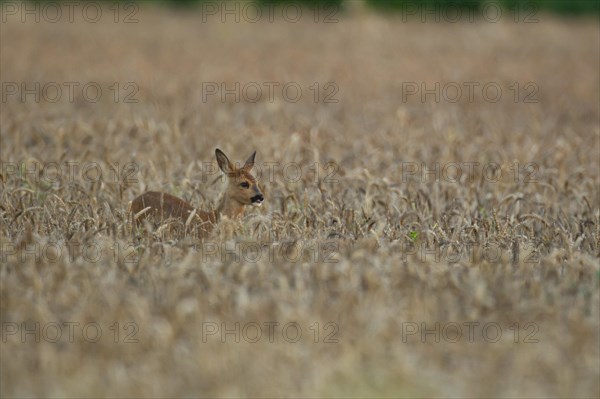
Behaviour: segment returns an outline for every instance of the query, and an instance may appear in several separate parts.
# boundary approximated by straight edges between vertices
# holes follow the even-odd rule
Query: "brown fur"
[[[219,167],[228,176],[228,185],[216,210],[210,211],[204,211],[197,209],[189,203],[171,194],[154,191],[149,191],[135,198],[131,205],[131,213],[137,226],[149,216],[154,220],[161,223],[169,219],[173,219],[186,225],[191,214],[195,211],[195,215],[188,225],[191,235],[201,238],[206,237],[210,232],[215,224],[219,222],[221,215],[234,219],[239,218],[243,213],[245,206],[253,204],[253,199],[257,196],[263,197],[262,193],[255,178],[250,172],[254,164],[255,151],[241,168],[236,168],[221,150],[217,149],[216,156]],[[248,187],[241,187],[245,183]]]

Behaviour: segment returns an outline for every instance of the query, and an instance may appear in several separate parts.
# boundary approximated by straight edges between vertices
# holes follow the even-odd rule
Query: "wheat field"
[[[13,397],[599,397],[600,171],[599,21],[538,15],[532,24],[510,19],[428,23],[367,11],[354,4],[344,12],[316,15],[307,8],[295,23],[279,16],[254,22],[199,9],[181,10],[152,6],[114,9],[105,4],[101,18],[91,23],[76,7],[72,23],[65,12],[56,22],[35,18],[4,7],[0,35],[2,94],[0,204],[0,316],[1,326],[0,395]],[[214,158],[215,147],[241,163],[256,149],[256,170],[267,200],[262,207],[249,209],[241,220],[224,220],[204,242],[160,224],[133,229],[127,209],[131,200],[148,189],[176,194],[204,210],[214,207],[224,186]]]

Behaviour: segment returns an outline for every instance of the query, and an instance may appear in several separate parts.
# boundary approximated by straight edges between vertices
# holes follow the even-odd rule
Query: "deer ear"
[[[220,169],[226,174],[232,173],[234,170],[233,166],[228,158],[221,150],[217,148],[215,152],[216,158]]]
[[[256,155],[256,151],[254,151],[251,156],[247,159],[243,167],[241,168],[247,171],[249,171],[253,168],[254,164],[255,157]]]

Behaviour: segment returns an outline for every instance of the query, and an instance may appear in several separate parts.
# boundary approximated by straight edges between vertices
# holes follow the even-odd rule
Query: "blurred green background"
[[[385,11],[404,12],[419,7],[426,8],[441,7],[458,7],[469,10],[480,10],[490,3],[495,3],[509,10],[519,9],[529,11],[545,10],[556,13],[569,15],[594,14],[600,13],[600,0],[486,0],[363,0],[368,7]],[[337,7],[344,8],[349,2],[362,0],[257,0],[252,2],[266,5],[273,4],[295,3],[310,6]],[[156,2],[179,6],[195,6],[201,3],[215,0],[159,0]]]
[[[579,14],[598,13],[600,1],[596,0],[494,0],[492,1],[488,0],[365,0],[369,5],[376,8],[388,10],[396,10],[401,11],[416,6],[433,8],[434,7],[460,7],[466,9],[472,9],[476,10],[483,9],[487,4],[492,3],[500,4],[503,8],[513,10],[518,8],[522,10],[532,11],[537,10],[546,10],[557,13],[575,15]]]
[[[413,13],[415,8],[432,8],[437,7],[441,8],[450,7],[454,9],[459,8],[467,10],[481,10],[493,3],[498,4],[503,8],[509,10],[519,9],[528,12],[547,11],[563,15],[573,15],[600,14],[600,0],[247,0],[251,2],[264,5],[273,5],[291,3],[312,7],[316,6],[331,7],[338,7],[342,9],[352,2],[363,2],[367,7],[387,12],[395,12],[402,13],[409,10]],[[195,7],[207,2],[215,2],[215,0],[146,0],[139,3],[151,3],[180,8]],[[118,1],[103,0],[109,2],[131,3],[131,0]],[[12,1],[10,0],[0,0],[0,3]],[[38,0],[34,2],[42,2],[51,0]]]

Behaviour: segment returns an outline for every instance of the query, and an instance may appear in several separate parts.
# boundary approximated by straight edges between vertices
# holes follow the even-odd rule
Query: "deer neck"
[[[225,216],[231,219],[236,219],[240,217],[243,213],[244,209],[244,205],[243,205],[236,201],[232,199],[226,194],[224,194],[217,208],[217,217]]]

